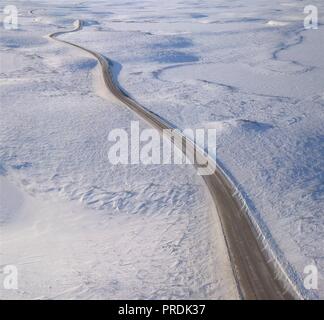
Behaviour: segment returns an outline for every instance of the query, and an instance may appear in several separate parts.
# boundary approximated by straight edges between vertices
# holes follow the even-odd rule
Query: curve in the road
[[[235,188],[226,176],[220,167],[214,163],[212,159],[207,158],[209,169],[213,170],[212,174],[202,176],[214,200],[220,219],[234,275],[240,295],[242,299],[301,299],[301,295],[272,255],[266,250],[255,225],[249,218],[241,200],[235,194]],[[106,86],[113,95],[147,122],[160,131],[164,129],[176,129],[171,123],[139,104],[125,93],[118,85],[111,68],[112,62],[107,58],[100,54],[68,41],[58,39],[58,36],[63,34],[77,31],[82,28],[82,21],[76,20],[74,29],[65,31],[56,32],[49,35],[49,38],[69,45],[85,51],[96,58],[100,63],[105,83]],[[186,141],[185,147],[186,155],[190,154],[194,154],[202,159],[206,159],[204,152],[190,140],[185,137],[177,129],[174,133],[180,138],[173,141],[183,152],[183,141]]]

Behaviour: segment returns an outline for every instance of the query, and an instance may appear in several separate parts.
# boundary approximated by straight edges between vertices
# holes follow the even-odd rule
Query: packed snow
[[[8,291],[0,287],[0,298],[149,298],[238,298],[219,221],[206,187],[190,166],[112,166],[107,157],[109,131],[116,127],[129,130],[130,121],[139,119],[105,92],[100,81],[98,65],[94,59],[77,49],[50,41],[45,35],[58,30],[70,29],[77,18],[85,21],[83,30],[60,37],[98,52],[113,60],[118,68],[118,80],[122,87],[143,105],[181,128],[217,128],[217,161],[236,184],[271,247],[305,298],[324,298],[323,276],[324,270],[324,172],[324,118],[324,57],[323,1],[312,0],[319,10],[319,28],[306,30],[303,25],[307,1],[280,0],[234,0],[143,1],[99,0],[81,2],[44,0],[40,1],[18,1],[19,30],[1,30],[0,194],[0,267],[9,264],[18,265],[20,289]],[[316,265],[319,272],[319,290],[306,290],[303,285],[304,267],[310,264]]]

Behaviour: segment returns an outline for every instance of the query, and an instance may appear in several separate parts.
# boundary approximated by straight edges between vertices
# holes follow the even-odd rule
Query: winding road
[[[260,299],[264,300],[273,299],[279,300],[288,299],[299,299],[301,297],[292,284],[287,276],[271,257],[265,249],[257,231],[250,219],[239,198],[233,194],[236,192],[234,187],[224,174],[220,167],[204,154],[200,148],[181,134],[179,130],[174,130],[175,139],[171,139],[173,143],[188,155],[196,155],[197,159],[208,161],[208,170],[211,170],[212,174],[202,176],[213,198],[221,223],[231,263],[239,294],[242,299]],[[81,46],[58,38],[58,36],[66,33],[75,32],[82,29],[82,21],[76,20],[74,29],[65,31],[56,32],[49,35],[49,38],[80,49],[88,53],[97,59],[100,64],[107,89],[119,100],[152,126],[162,132],[163,129],[176,129],[171,123],[146,108],[142,106],[124,92],[119,86],[112,71],[112,62],[104,56]]]

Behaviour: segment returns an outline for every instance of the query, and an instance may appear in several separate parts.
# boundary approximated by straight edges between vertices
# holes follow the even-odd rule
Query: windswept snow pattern
[[[16,31],[3,30],[1,37],[1,70],[0,163],[1,187],[8,194],[1,198],[0,235],[0,265],[15,263],[22,269],[21,282],[22,290],[17,292],[0,291],[0,297],[141,298],[237,298],[220,226],[206,189],[190,167],[166,166],[112,166],[107,159],[108,133],[114,127],[129,128],[130,121],[138,119],[111,98],[111,102],[102,99],[103,93],[97,78],[98,68],[95,60],[75,49],[52,43],[42,36],[63,28],[69,28],[77,18],[85,21],[84,29],[76,33],[63,35],[62,38],[99,52],[116,61],[119,83],[140,103],[181,128],[217,128],[217,161],[236,184],[275,253],[293,272],[293,280],[306,298],[324,298],[324,213],[324,129],[324,58],[323,1],[313,0],[319,11],[319,29],[310,31],[304,28],[304,8],[310,2],[287,0],[206,0],[142,1],[101,0],[81,1],[18,1],[20,29]],[[307,290],[303,287],[304,267],[310,264],[316,265],[319,272],[319,290]]]
[[[166,166],[112,165],[107,156],[112,142],[108,141],[109,132],[116,127],[130,131],[130,121],[140,120],[122,105],[109,96],[104,99],[96,60],[77,49],[56,43],[44,36],[63,27],[71,28],[75,17],[85,16],[82,5],[68,4],[64,1],[54,3],[22,1],[19,5],[19,30],[3,30],[1,38],[0,179],[0,299],[171,299],[238,298],[236,287],[218,217],[207,189],[192,167],[171,165]],[[18,290],[8,290],[2,287],[5,265],[15,265],[18,270]],[[87,18],[85,28],[98,25]],[[141,128],[148,125],[140,121]]]

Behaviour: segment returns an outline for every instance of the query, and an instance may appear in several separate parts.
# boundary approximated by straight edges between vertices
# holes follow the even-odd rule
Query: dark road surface
[[[214,200],[220,218],[233,272],[241,299],[296,299],[300,298],[283,274],[278,278],[278,272],[263,249],[263,245],[259,239],[257,233],[246,212],[242,207],[241,201],[233,195],[235,191],[219,167],[214,164],[214,169],[212,174],[202,176]],[[164,129],[175,129],[170,123],[139,104],[122,91],[113,75],[109,59],[97,53],[70,42],[58,39],[58,36],[65,33],[79,31],[82,27],[82,22],[78,20],[73,30],[54,33],[48,36],[55,40],[75,47],[87,52],[97,59],[100,63],[106,87],[114,96],[137,114],[152,126],[156,128],[160,131]],[[197,158],[206,159],[206,156],[191,142],[187,142],[185,151],[193,155],[196,150]],[[180,148],[183,143],[172,141]],[[179,141],[184,138],[179,131]]]

